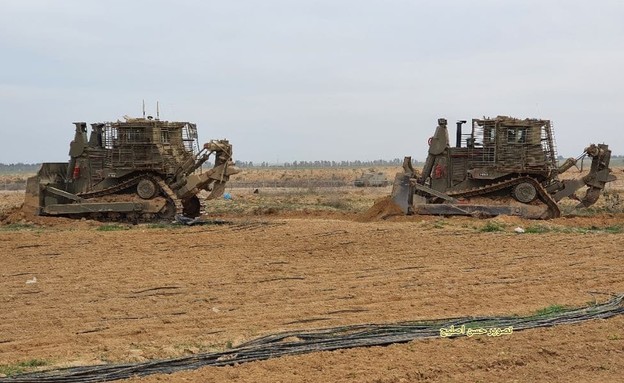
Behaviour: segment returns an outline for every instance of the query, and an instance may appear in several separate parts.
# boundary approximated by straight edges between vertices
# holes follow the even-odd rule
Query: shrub
[[[497,232],[502,231],[504,230],[504,226],[499,223],[492,221],[490,221],[482,227],[480,229],[481,232]]]

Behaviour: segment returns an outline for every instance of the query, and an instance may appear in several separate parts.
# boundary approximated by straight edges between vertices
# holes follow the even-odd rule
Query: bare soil
[[[463,316],[529,314],[553,305],[576,306],[608,299],[610,294],[623,292],[624,213],[599,210],[585,216],[578,214],[549,221],[528,221],[513,216],[483,220],[472,218],[408,217],[396,215],[383,197],[390,189],[348,189],[325,191],[231,190],[233,201],[217,201],[206,208],[213,218],[220,218],[227,223],[183,228],[166,225],[116,225],[84,220],[32,217],[18,209],[23,193],[0,192],[0,369],[36,359],[51,367],[146,360],[222,350],[254,338],[277,332],[364,323],[378,323]],[[283,382],[341,381],[350,382],[475,381],[572,381],[619,382],[624,371],[624,317],[522,332],[499,338],[481,337],[416,341],[400,345],[317,353],[239,365],[148,377],[130,381]],[[533,231],[522,234],[513,232],[518,226]]]

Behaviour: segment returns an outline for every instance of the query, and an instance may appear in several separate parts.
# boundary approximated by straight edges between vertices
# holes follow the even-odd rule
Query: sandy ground
[[[44,361],[47,367],[143,360],[222,350],[253,338],[275,332],[347,325],[477,315],[529,314],[552,305],[576,306],[609,299],[609,293],[624,293],[622,213],[569,217],[540,223],[509,217],[481,220],[470,218],[394,217],[384,220],[365,218],[355,209],[338,209],[329,202],[326,209],[258,210],[219,210],[230,224],[179,228],[160,225],[117,226],[88,221],[50,219],[0,226],[0,368],[35,359]],[[339,381],[378,382],[445,381],[621,381],[624,365],[624,317],[581,324],[520,332],[500,338],[435,339],[391,346],[318,353],[222,368],[208,368],[166,376],[153,376],[132,381],[296,382]],[[0,207],[5,210],[22,201],[18,194],[0,194]],[[515,227],[540,227],[544,232],[515,234]],[[246,196],[248,200],[265,207],[270,201],[263,196]],[[316,198],[305,194],[306,206],[320,202]],[[276,194],[281,199],[295,197]]]

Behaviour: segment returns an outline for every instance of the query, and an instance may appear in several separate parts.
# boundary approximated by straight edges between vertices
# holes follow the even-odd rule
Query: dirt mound
[[[32,213],[22,205],[0,213],[0,225],[26,225],[36,227],[52,227],[60,229],[67,228],[77,228],[79,227],[84,228],[101,226],[103,223],[95,221],[83,219],[78,220],[64,217],[55,217],[37,216]]]
[[[0,216],[0,224],[6,225],[17,224],[46,224],[42,222],[38,222],[42,219],[41,218],[30,213],[25,209],[21,206],[15,207],[4,212]]]
[[[390,217],[395,216],[403,216],[404,214],[400,207],[395,203],[394,203],[389,195],[380,199],[376,200],[375,204],[367,211],[359,215],[356,220],[360,222],[369,222],[379,220],[384,220]]]
[[[24,209],[23,205],[18,207],[14,207],[3,212],[0,216],[0,222],[4,224],[26,223],[26,221],[30,221],[35,218],[34,214],[30,214]]]

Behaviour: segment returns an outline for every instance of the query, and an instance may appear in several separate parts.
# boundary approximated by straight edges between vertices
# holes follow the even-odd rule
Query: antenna
[[[143,119],[145,119],[145,102],[143,99],[142,104],[142,109]]]
[[[159,103],[157,100],[156,107],[157,111],[157,115],[156,119],[159,120]]]

